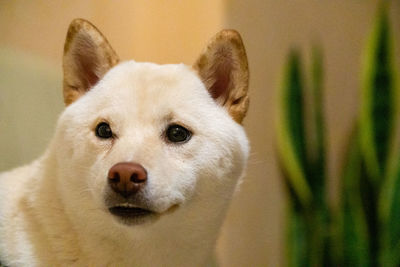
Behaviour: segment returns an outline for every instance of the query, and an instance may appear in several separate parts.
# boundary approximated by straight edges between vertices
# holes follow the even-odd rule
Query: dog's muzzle
[[[146,197],[146,188],[148,176],[146,169],[137,163],[131,162],[122,162],[114,165],[108,172],[108,189],[105,196],[105,203],[109,212],[121,222],[128,225],[136,225],[155,220],[164,214],[169,214],[176,210],[180,205],[177,203],[172,204],[168,209],[160,213],[156,207],[155,209],[154,203]]]
[[[143,196],[143,192],[147,182],[147,172],[144,167],[137,163],[131,162],[121,162],[114,165],[108,172],[108,184],[110,189],[111,189],[106,199],[106,204],[110,213],[118,218],[123,222],[127,224],[137,224],[145,222],[149,219],[157,217],[157,213],[151,210],[148,206],[147,202]]]

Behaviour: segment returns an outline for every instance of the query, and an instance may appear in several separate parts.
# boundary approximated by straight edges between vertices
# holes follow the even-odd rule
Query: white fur
[[[215,244],[227,207],[238,182],[243,175],[248,155],[248,142],[242,127],[231,119],[227,111],[212,99],[195,72],[185,65],[160,65],[127,61],[111,69],[99,83],[86,94],[66,108],[59,118],[54,138],[42,157],[31,164],[0,175],[0,259],[9,266],[205,266],[212,255]],[[127,226],[118,221],[108,211],[104,203],[104,196],[107,185],[107,172],[115,163],[133,161],[141,164],[148,172],[148,183],[145,190],[154,210],[162,214],[158,220],[140,225]],[[163,133],[170,123],[179,123],[192,131],[193,135],[188,143],[176,145],[166,142]],[[99,120],[107,120],[118,138],[114,141],[98,139],[93,132]],[[179,205],[175,211],[165,212],[174,205]]]

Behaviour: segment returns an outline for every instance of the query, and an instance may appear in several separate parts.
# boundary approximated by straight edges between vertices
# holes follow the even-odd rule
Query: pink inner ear
[[[79,75],[81,81],[85,89],[88,90],[98,82],[99,78],[96,73],[99,60],[96,54],[96,50],[95,46],[92,41],[88,38],[83,37],[79,37],[76,42],[76,46],[73,53],[74,61],[76,65],[77,69],[77,75]]]
[[[214,82],[209,89],[209,91],[213,98],[220,100],[223,105],[225,103],[229,95],[231,84],[231,74],[233,70],[233,62],[231,52],[224,49],[220,49],[215,55],[215,62],[212,68],[212,79]]]

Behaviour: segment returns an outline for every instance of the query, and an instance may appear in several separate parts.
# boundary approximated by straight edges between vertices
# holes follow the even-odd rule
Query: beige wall
[[[64,39],[69,22],[76,17],[86,18],[100,28],[122,58],[163,63],[192,63],[208,38],[223,27],[236,28],[241,32],[248,52],[251,75],[251,103],[249,115],[245,123],[253,147],[247,177],[229,212],[218,247],[218,252],[224,266],[281,266],[283,261],[284,195],[281,181],[276,168],[274,126],[277,108],[276,101],[279,77],[284,58],[290,46],[296,45],[307,53],[313,40],[322,44],[325,52],[326,80],[325,108],[327,119],[329,162],[329,172],[332,178],[337,175],[336,167],[340,161],[340,153],[357,110],[358,82],[361,51],[374,13],[375,1],[344,0],[340,1],[300,0],[246,0],[193,0],[189,1],[173,0],[108,1],[104,0],[79,1],[75,0],[29,1],[0,1],[0,171],[32,159],[40,154],[50,137],[58,113],[62,110],[61,91],[61,58]],[[400,2],[395,0],[392,10],[393,25],[397,33],[397,44],[400,44]],[[330,188],[333,195],[337,186],[335,179],[331,179]]]
[[[96,25],[107,37],[122,59],[134,59],[140,61],[149,61],[162,63],[183,62],[188,64],[192,62],[202,48],[205,41],[221,27],[223,19],[224,1],[202,0],[190,1],[172,0],[166,1],[158,0],[154,1],[138,0],[133,1],[117,0],[97,0],[83,1],[73,0],[65,1],[59,0],[49,1],[43,0],[27,1],[18,0],[14,1],[0,1],[0,38],[2,44],[15,46],[41,56],[60,66],[63,44],[67,28],[72,19],[79,17],[87,19]]]

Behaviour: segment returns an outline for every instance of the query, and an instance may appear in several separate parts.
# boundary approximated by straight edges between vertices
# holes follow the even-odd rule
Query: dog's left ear
[[[76,19],[71,22],[69,27],[64,47],[63,66],[64,73],[63,90],[65,104],[68,105],[76,100],[84,94],[100,80],[110,68],[117,64],[119,60],[118,57],[107,40],[96,27],[89,22],[82,19]]]
[[[193,66],[198,73],[201,79],[216,102],[225,107],[231,116],[236,122],[241,123],[247,112],[249,103],[248,91],[249,75],[247,57],[243,43],[239,33],[233,30],[223,30],[214,36]]]

